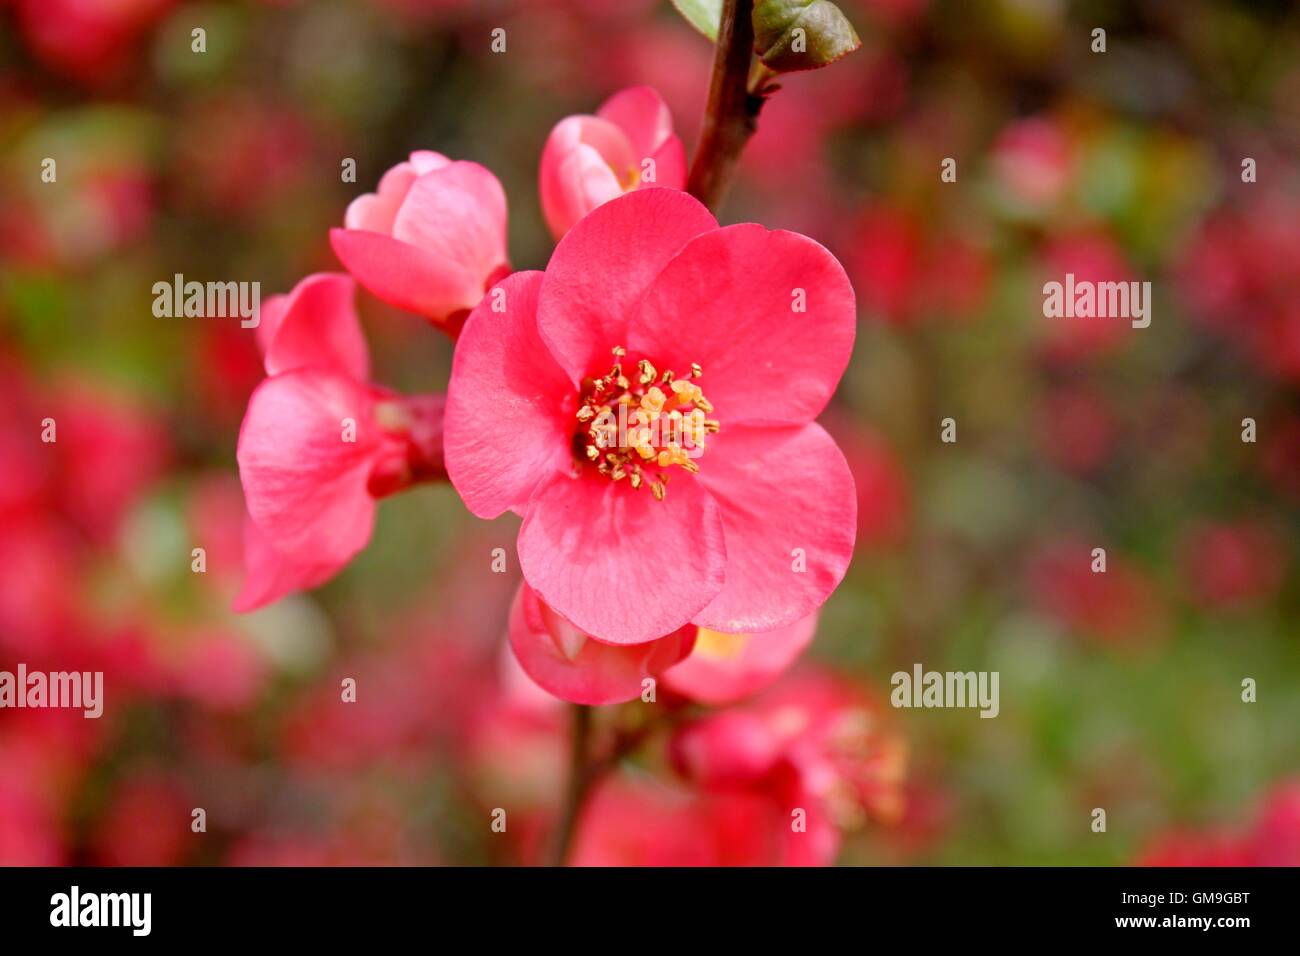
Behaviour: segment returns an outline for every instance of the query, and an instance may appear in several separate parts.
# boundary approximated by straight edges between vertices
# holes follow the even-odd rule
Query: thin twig
[[[555,866],[564,866],[568,857],[581,809],[594,777],[593,768],[590,761],[591,734],[593,719],[593,707],[575,703],[571,708],[572,722],[569,776],[565,798],[555,840],[551,862]]]

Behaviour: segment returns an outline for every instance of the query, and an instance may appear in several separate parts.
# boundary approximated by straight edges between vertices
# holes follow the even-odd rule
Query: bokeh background
[[[1300,598],[1295,567],[1300,489],[1300,23],[1293,3],[842,0],[864,48],[828,70],[788,76],[765,110],[721,219],[798,229],[832,248],[856,282],[861,320],[853,362],[826,420],[851,459],[860,495],[859,550],[804,662],[879,702],[879,730],[908,754],[890,811],[845,822],[841,863],[999,864],[1300,863]],[[171,278],[261,281],[264,297],[335,263],[326,236],[349,202],[415,147],[482,162],[506,184],[514,267],[542,268],[552,248],[537,200],[537,162],[550,125],[633,83],[657,87],[690,149],[705,102],[712,48],[662,0],[333,0],[203,3],[174,0],[0,0],[0,668],[103,669],[109,698],[101,721],[62,711],[0,711],[0,864],[529,863],[542,859],[565,776],[566,711],[525,688],[502,654],[516,524],[473,520],[448,485],[427,486],[383,503],[373,544],[329,585],[244,617],[229,610],[241,578],[241,497],[233,449],[245,401],[262,374],[252,334],[233,319],[154,318],[151,285]],[[360,302],[378,380],[412,393],[444,389],[452,347],[438,332],[363,295]],[[1043,319],[1041,283],[1064,274],[1153,282],[1153,324]],[[999,670],[1002,713],[888,708],[889,676],[918,662],[933,670]],[[653,732],[618,774],[680,788]],[[676,818],[626,818],[671,846]],[[512,555],[510,574],[490,573],[495,547]],[[357,678],[358,702],[340,703],[340,679]],[[57,445],[38,442],[43,418],[58,421]],[[1107,548],[1108,572],[1091,574],[1091,548]],[[494,807],[510,807],[508,832],[491,831]],[[58,157],[58,183],[40,181],[45,156]],[[207,573],[191,573],[191,548],[207,549]],[[490,52],[490,30],[507,29],[507,53]],[[940,182],[942,158],[957,159],[958,182]],[[957,420],[957,443],[939,441],[943,417]],[[207,810],[207,833],[190,832],[193,807]],[[207,53],[190,52],[193,27],[206,29]],[[343,158],[357,160],[357,184],[340,181]],[[1258,182],[1242,183],[1242,158],[1256,159]],[[1107,29],[1107,53],[1089,50],[1096,26]],[[635,723],[635,702],[601,717]],[[1107,809],[1107,833],[1091,831],[1094,807]],[[1245,677],[1258,681],[1258,702],[1241,702]]]

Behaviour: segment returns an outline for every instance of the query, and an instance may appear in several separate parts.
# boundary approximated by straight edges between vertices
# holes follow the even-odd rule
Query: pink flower
[[[504,191],[494,175],[476,162],[453,161],[434,151],[416,151],[405,161],[385,172],[376,192],[360,196],[347,207],[344,229],[331,229],[331,243],[338,258],[357,280],[377,297],[398,308],[416,313],[455,335],[466,316],[493,284],[509,272],[506,244],[507,207]]]
[[[752,793],[775,803],[782,831],[788,834],[783,863],[802,865],[826,865],[832,862],[840,845],[840,832],[860,826],[870,817],[893,823],[902,817],[906,744],[882,726],[879,707],[860,690],[826,673],[810,670],[787,678],[747,706],[713,714],[678,729],[670,745],[674,764],[685,778],[710,793]],[[803,809],[807,829],[791,832],[792,812]]]
[[[857,689],[819,673],[807,673],[779,685],[745,708],[721,712],[685,726],[671,740],[670,754],[683,782],[669,783],[640,776],[612,775],[595,788],[583,809],[569,864],[578,866],[629,865],[827,865],[835,861],[844,830],[861,825],[870,817],[883,822],[898,821],[903,810],[904,743],[882,727],[878,709]]]
[[[801,235],[744,224],[720,228],[705,208],[685,192],[640,190],[606,203],[579,222],[557,246],[546,272],[515,273],[500,285],[501,312],[485,301],[470,316],[456,350],[448,393],[445,450],[449,477],[472,513],[488,519],[510,509],[524,516],[517,547],[524,579],[541,600],[580,630],[610,644],[639,644],[671,634],[688,623],[725,632],[771,631],[794,623],[819,607],[843,578],[853,550],[856,505],[853,480],[842,453],[813,418],[824,408],[847,364],[856,326],[852,287],[839,264],[823,247]]]
[[[1071,145],[1059,124],[1050,118],[1033,117],[1014,122],[1003,129],[992,147],[990,164],[996,184],[1012,211],[1028,215],[1037,215],[1060,200],[1069,186],[1073,171],[1073,159]]]
[[[1180,547],[1185,585],[1192,598],[1203,607],[1226,610],[1242,608],[1271,598],[1281,585],[1286,570],[1285,543],[1272,527],[1261,522],[1244,521],[1199,523],[1188,532]]]
[[[4,779],[0,779],[0,866],[56,866],[64,862],[65,855],[61,843],[56,811],[38,793],[34,792],[18,779],[11,779],[7,773]]]
[[[1201,832],[1179,829],[1159,835],[1138,855],[1137,866],[1300,866],[1300,779],[1290,778],[1276,782],[1257,809],[1249,826],[1235,828],[1217,827]]]
[[[1105,572],[1093,571],[1093,543],[1073,538],[1063,538],[1040,548],[1029,558],[1027,574],[1029,586],[1039,607],[1067,627],[1081,634],[1108,644],[1120,645],[1157,640],[1166,636],[1167,613],[1155,582],[1141,569],[1110,549]]]
[[[653,678],[667,690],[695,701],[717,705],[741,699],[768,685],[789,667],[811,641],[815,631],[817,613],[773,632],[760,634],[724,633],[688,624],[657,640],[634,644],[611,644],[584,632],[547,606],[525,582],[520,587],[511,610],[509,633],[510,645],[523,671],[542,689],[569,702],[593,705],[621,703],[642,696],[646,679]]]
[[[770,866],[788,862],[786,851],[788,823],[780,818],[774,805],[760,794],[743,792],[707,793],[645,777],[623,774],[606,778],[594,790],[582,810],[579,826],[568,862],[570,866]]]
[[[541,201],[547,224],[556,238],[562,238],[576,222],[596,207],[631,190],[656,185],[682,190],[687,177],[684,145],[673,132],[671,113],[657,91],[649,86],[634,86],[616,93],[604,102],[595,115],[574,115],[561,120],[552,130],[541,156],[539,181]]]
[[[1274,786],[1257,815],[1249,836],[1253,865],[1268,866],[1300,866],[1300,779],[1287,779]]]
[[[378,498],[442,473],[439,426],[442,399],[437,396],[402,397],[367,382],[369,357],[353,304],[355,285],[346,275],[320,273],[304,278],[290,294],[272,297],[262,306],[258,338],[268,376],[251,395],[240,433],[237,453],[248,515],[245,525],[245,584],[235,603],[239,611],[251,610],[299,589],[314,587],[331,577],[369,542]]]
[[[113,77],[126,65],[140,36],[164,15],[172,5],[172,0],[117,0],[107,3],[90,0],[16,0],[15,5],[20,26],[34,54],[48,67],[60,73],[91,84]]]
[[[1051,388],[1045,395],[1037,419],[1038,442],[1048,459],[1067,472],[1083,475],[1092,474],[1103,465],[1114,446],[1117,427],[1114,414],[1101,391],[1084,385],[1062,385]]]
[[[99,821],[92,839],[94,862],[100,866],[176,866],[183,862],[192,843],[190,825],[193,799],[177,780],[159,771],[142,769],[122,782]]]
[[[1135,280],[1134,271],[1117,241],[1103,231],[1073,231],[1056,236],[1049,240],[1041,251],[1040,271],[1044,281],[1064,282],[1067,274],[1074,274],[1076,283],[1128,282]],[[1128,318],[1075,317],[1047,319],[1040,345],[1044,356],[1055,363],[1068,364],[1111,353],[1131,340],[1132,326]],[[1034,308],[1041,308],[1040,286],[1035,289]]]

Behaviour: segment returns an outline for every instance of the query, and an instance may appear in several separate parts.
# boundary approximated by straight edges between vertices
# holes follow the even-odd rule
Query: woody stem
[[[751,93],[748,87],[754,36],[752,18],[753,0],[724,0],[718,34],[707,106],[699,141],[688,179],[687,190],[715,212],[724,197],[741,152],[756,128],[757,118],[765,99],[763,92]]]

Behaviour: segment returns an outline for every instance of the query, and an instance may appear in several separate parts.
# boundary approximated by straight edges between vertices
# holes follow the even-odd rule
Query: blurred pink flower
[[[49,68],[84,82],[95,84],[121,69],[142,33],[159,20],[172,5],[171,0],[15,0],[19,24],[29,45],[38,58]]]
[[[809,672],[786,679],[745,707],[724,711],[683,726],[674,736],[669,749],[685,785],[623,775],[611,776],[594,790],[582,812],[569,863],[580,866],[830,865],[839,851],[843,831],[861,826],[869,817],[888,823],[901,817],[905,752],[902,742],[880,726],[879,710],[861,691],[823,673]]]
[[[172,665],[176,692],[213,710],[225,712],[238,712],[255,703],[268,673],[265,662],[250,641],[235,634],[213,632],[192,635],[178,653],[178,658]]]
[[[1277,533],[1261,523],[1249,521],[1205,522],[1192,527],[1183,539],[1180,550],[1185,585],[1192,599],[1203,606],[1224,609],[1246,606],[1271,598],[1280,586],[1285,572],[1285,546]]]
[[[257,220],[287,205],[297,206],[293,190],[311,175],[314,145],[312,126],[303,112],[260,93],[219,94],[194,105],[177,127],[175,187],[189,195],[206,210],[226,218],[244,217]]]
[[[403,397],[368,382],[369,358],[354,307],[354,282],[346,275],[321,273],[304,278],[291,293],[270,298],[262,307],[257,334],[268,377],[252,394],[240,432],[237,454],[248,514],[245,524],[245,584],[236,602],[237,610],[252,610],[296,590],[314,587],[336,574],[370,539],[377,499],[441,473],[440,396]]]
[[[869,817],[892,823],[902,816],[906,745],[883,725],[880,707],[858,688],[824,671],[809,671],[792,674],[748,705],[707,716],[676,731],[671,746],[675,765],[686,778],[710,792],[753,792],[777,803],[782,831],[788,834],[786,864],[825,865],[832,863],[839,847],[841,831],[860,827]],[[805,833],[791,830],[792,812],[803,809],[807,825]]]
[[[755,793],[708,794],[649,778],[620,775],[607,778],[593,790],[581,813],[580,821],[568,862],[571,866],[755,866],[780,864],[785,859],[779,821],[771,803]]]
[[[1064,539],[1043,547],[1031,556],[1027,574],[1032,592],[1039,606],[1066,626],[1103,642],[1117,644],[1137,644],[1156,640],[1166,635],[1167,615],[1158,590],[1148,575],[1127,561],[1112,548],[1107,550],[1106,571],[1092,571],[1094,545],[1077,539]]]
[[[1033,117],[1012,122],[1001,131],[990,150],[990,163],[997,185],[1020,211],[1038,213],[1058,202],[1064,194],[1074,174],[1074,162],[1069,141],[1053,119]]]
[[[1042,249],[1039,269],[1041,282],[1033,288],[1037,322],[1042,330],[1041,343],[1043,353],[1048,359],[1069,364],[1112,352],[1130,340],[1133,330],[1130,317],[1070,317],[1046,318],[1042,316],[1041,284],[1050,281],[1063,282],[1067,273],[1074,274],[1076,283],[1128,282],[1137,279],[1117,240],[1104,231],[1090,229],[1063,233],[1050,239]]]
[[[53,416],[57,423],[57,447],[60,458],[57,485],[63,508],[97,541],[105,542],[115,536],[123,517],[144,491],[162,476],[171,458],[170,439],[158,411],[129,396],[83,382],[69,385],[54,398]]]
[[[855,498],[852,476],[834,441],[812,419],[824,408],[847,363],[855,330],[853,291],[841,267],[825,249],[806,237],[747,224],[722,228],[696,199],[673,189],[632,191],[594,210],[561,240],[545,272],[516,273],[501,284],[502,312],[485,302],[473,312],[456,349],[448,395],[445,444],[449,477],[471,511],[486,519],[511,509],[525,516],[517,544],[524,578],[544,602],[581,630],[608,643],[636,644],[657,639],[689,623],[724,631],[767,631],[790,624],[819,608],[845,574],[854,542]],[[648,425],[675,412],[695,423],[695,459],[681,442],[656,438]],[[630,410],[622,438],[600,424],[617,406]],[[699,366],[709,399],[690,371]]]
[[[106,812],[100,817],[92,840],[95,866],[174,866],[183,862],[192,833],[191,829],[193,805],[178,782],[161,771],[140,771],[126,778],[114,793]]]
[[[1294,195],[1274,190],[1239,207],[1220,209],[1209,217],[1183,251],[1176,267],[1183,296],[1194,316],[1234,344],[1264,372],[1287,382],[1300,382],[1300,309],[1296,304],[1300,286],[1293,263],[1300,259],[1300,203]]]
[[[1048,458],[1064,471],[1087,476],[1100,468],[1114,447],[1116,427],[1115,418],[1101,391],[1091,387],[1063,385],[1047,392],[1037,418],[1038,440]]]
[[[1300,867],[1300,780],[1292,778],[1278,782],[1264,798],[1249,826],[1242,830],[1233,830],[1221,827],[1199,832],[1187,829],[1180,829],[1155,837],[1138,856],[1137,866],[1189,866],[1194,867],[1237,866]]]
[[[1236,867],[1249,865],[1246,850],[1240,840],[1228,834],[1213,832],[1174,831],[1162,835],[1150,843],[1139,855],[1135,865],[1151,867]]]
[[[946,319],[964,319],[977,314],[986,300],[992,276],[991,258],[981,245],[950,230],[936,230],[929,236],[919,217],[913,211],[879,204],[866,209],[850,228],[848,262],[863,293],[863,305],[874,318],[890,324],[905,325],[933,315]]]
[[[57,812],[46,801],[6,773],[0,780],[0,866],[58,866],[66,862],[58,828]]]
[[[340,261],[363,286],[390,305],[424,316],[428,321],[455,334],[487,289],[509,272],[506,244],[507,201],[500,183],[490,171],[475,162],[453,161],[434,151],[418,151],[383,175],[376,192],[360,196],[347,207],[344,228],[330,230],[331,243]]]
[[[683,189],[686,181],[686,155],[681,140],[674,134],[671,114],[659,93],[648,85],[626,88],[607,99],[593,115],[574,115],[559,121],[548,137],[540,161],[539,190],[546,223],[557,240],[592,209],[631,190],[655,186]]]

